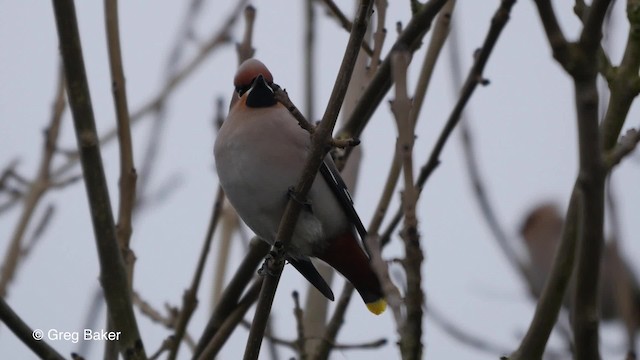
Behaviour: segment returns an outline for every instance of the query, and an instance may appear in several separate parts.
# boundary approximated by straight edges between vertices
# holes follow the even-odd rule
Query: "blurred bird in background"
[[[605,321],[621,320],[626,328],[629,350],[635,350],[635,339],[640,326],[640,287],[636,278],[626,261],[620,255],[616,241],[608,241],[603,248],[600,278],[600,318]],[[560,242],[565,221],[554,204],[544,203],[535,207],[525,219],[521,228],[521,233],[529,258],[531,289],[536,298],[540,297],[545,283],[550,274],[557,246]],[[570,310],[576,281],[572,278],[564,302],[564,307]]]

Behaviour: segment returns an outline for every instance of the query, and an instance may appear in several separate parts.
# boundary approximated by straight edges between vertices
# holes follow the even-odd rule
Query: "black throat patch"
[[[269,86],[264,79],[262,75],[259,75],[254,81],[251,88],[248,93],[246,103],[247,107],[256,108],[270,107],[276,104],[277,102],[274,96],[273,90]]]

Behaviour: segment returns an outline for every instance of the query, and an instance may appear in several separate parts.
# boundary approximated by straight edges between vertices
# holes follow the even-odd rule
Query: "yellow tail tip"
[[[376,315],[379,315],[384,312],[387,306],[387,304],[384,298],[383,298],[371,303],[366,303],[366,305],[369,311]]]

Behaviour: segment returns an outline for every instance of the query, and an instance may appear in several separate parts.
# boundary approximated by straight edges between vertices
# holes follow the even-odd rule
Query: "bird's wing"
[[[364,242],[367,232],[353,205],[353,200],[337,168],[329,156],[323,161],[323,162],[320,168],[320,172],[334,194],[349,219],[350,223],[355,227],[363,243],[364,247],[369,255],[369,251]]]

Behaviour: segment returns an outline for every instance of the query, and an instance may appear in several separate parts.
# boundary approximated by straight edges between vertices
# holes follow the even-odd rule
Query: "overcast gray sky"
[[[554,200],[564,211],[578,168],[572,83],[552,58],[532,1],[518,1],[484,72],[491,86],[478,88],[467,108],[475,138],[478,159],[499,219],[515,242],[524,213],[541,200]],[[134,286],[153,306],[178,305],[192,275],[205,232],[217,184],[212,154],[214,97],[230,95],[237,60],[233,46],[226,46],[214,55],[178,89],[167,107],[167,125],[151,189],[158,189],[176,175],[181,185],[165,199],[140,215],[135,221],[132,246],[137,255]],[[472,195],[457,132],[446,146],[440,166],[427,184],[418,208],[422,244],[426,254],[423,270],[427,301],[460,327],[504,348],[514,349],[527,328],[534,308],[482,219]],[[42,132],[50,116],[58,63],[57,40],[51,1],[2,1],[0,13],[0,168],[19,158],[18,172],[28,178],[35,176],[43,142]],[[84,187],[81,183],[48,194],[42,204],[55,204],[57,212],[45,236],[23,264],[9,291],[8,301],[32,328],[81,331],[93,292],[98,286],[98,264]],[[161,87],[165,62],[186,8],[186,1],[120,1],[121,38],[130,108],[135,111]],[[254,1],[257,13],[254,41],[257,57],[264,62],[295,103],[303,106],[302,1]],[[76,1],[76,5],[94,110],[101,133],[115,125],[110,85],[102,1]],[[355,206],[366,224],[370,221],[394,148],[396,130],[388,105],[382,104],[362,136],[364,156]],[[640,221],[640,159],[636,153],[616,170],[613,181],[619,207],[624,255],[640,274]],[[416,166],[424,164],[454,102],[447,51],[439,61],[419,123],[415,148]],[[318,8],[317,110],[324,109],[349,35]],[[398,358],[392,314],[373,317],[355,297],[338,342],[355,343],[386,337],[390,344],[374,352],[377,358]],[[454,22],[458,28],[464,72],[469,68],[474,50],[481,45],[499,1],[458,1]],[[499,354],[487,354],[457,342],[427,319],[424,339],[426,359],[496,359]],[[295,337],[291,290],[305,288],[305,280],[287,266],[274,302],[275,327],[280,338]],[[206,1],[196,25],[196,38],[202,40],[218,28],[236,1]],[[617,1],[611,34],[612,62],[618,63],[627,33],[624,2]],[[622,358],[623,331],[619,324],[602,327],[604,359]],[[104,147],[103,156],[114,210],[117,206],[118,156],[114,143]],[[4,326],[0,330],[0,353],[4,358],[25,359],[34,357]],[[171,332],[138,315],[147,354],[153,352]],[[396,37],[395,21],[407,22],[410,12],[406,0],[391,3],[387,17],[388,36],[385,53]],[[208,318],[207,298],[212,277],[209,270],[200,292],[201,303],[188,329],[197,338]],[[18,207],[0,217],[0,251],[3,255],[22,208]],[[566,36],[573,38],[580,28],[568,2],[554,2]],[[219,358],[234,359],[242,355],[248,331],[239,327]],[[135,160],[140,161],[150,122],[148,117],[134,127]],[[63,120],[60,144],[67,150],[76,146],[69,112]],[[332,359],[369,359],[374,351],[334,351]],[[65,356],[79,347],[68,341],[49,342]],[[425,47],[415,55],[410,84],[413,89]],[[401,242],[396,238],[383,255],[390,258],[402,254]],[[638,127],[638,108],[634,105],[626,127]],[[95,343],[87,359],[98,358],[104,344]],[[238,263],[243,249],[234,244],[232,261]],[[193,42],[184,57],[189,58],[197,50]],[[342,280],[333,283],[334,292],[341,292]],[[242,22],[233,31],[237,39],[242,33]],[[344,10],[350,12],[351,2],[339,2]],[[183,347],[180,358],[187,359],[188,351]],[[284,359],[294,353],[283,348]]]

